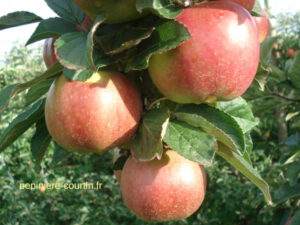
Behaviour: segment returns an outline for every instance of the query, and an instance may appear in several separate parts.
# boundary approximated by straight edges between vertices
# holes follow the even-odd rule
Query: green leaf
[[[115,162],[113,165],[113,170],[122,170],[126,162],[129,157],[129,155],[121,155]]]
[[[300,152],[299,148],[297,149],[298,151],[287,159],[284,163],[284,165],[286,165],[294,162],[300,158]]]
[[[233,117],[237,122],[243,131],[243,133],[247,133],[248,132],[254,127],[258,124],[254,117],[251,109],[247,102],[242,98],[240,97],[230,101],[219,101],[217,107],[217,108]]]
[[[262,9],[260,5],[259,0],[256,0],[253,8],[251,12],[251,15],[254,16],[258,16],[262,17],[265,15],[262,13]]]
[[[234,118],[218,109],[204,104],[198,105],[192,104],[183,105],[183,106],[173,113],[173,114],[177,119],[186,122],[191,125],[196,127],[200,127],[207,133],[215,137],[219,141],[238,152],[243,153],[245,149],[245,143],[244,136],[242,130]]]
[[[270,75],[269,76],[269,77],[278,82],[282,82],[286,80],[286,77],[285,72],[280,69],[274,65],[270,65],[271,71]]]
[[[24,11],[18,11],[20,12],[16,12],[10,13],[4,16],[0,17],[0,30],[1,30],[18,26],[23,25],[24,25],[40,21],[44,20],[42,18],[32,13]]]
[[[260,62],[264,67],[268,67],[271,63],[271,54],[273,49],[273,45],[277,42],[278,38],[279,37],[269,37],[261,44],[260,53]]]
[[[45,100],[40,100],[30,108],[17,116],[9,125],[0,136],[0,152],[1,152],[10,145],[21,135],[36,122],[41,119],[44,115],[44,106]]]
[[[246,132],[248,133],[245,133],[245,137],[246,151],[250,156],[251,153],[253,148],[253,144],[250,132]]]
[[[94,69],[91,64],[91,63],[87,57],[87,47],[91,47],[90,44],[87,44],[87,33],[83,32],[75,32],[69,33],[63,35],[55,41],[55,45],[56,51],[56,55],[60,63],[70,70],[79,70]],[[94,62],[97,68],[103,67],[111,64],[111,61],[109,57],[102,54],[98,51],[96,51],[93,56]]]
[[[160,160],[163,150],[162,141],[165,131],[167,125],[169,120],[169,114],[168,109],[164,108],[159,108],[161,109],[156,109],[149,111],[143,116],[143,120],[139,127],[138,132],[131,144],[131,148],[134,152],[134,156],[137,160],[142,161],[150,161],[156,157]]]
[[[51,169],[53,169],[57,164],[71,155],[71,152],[70,152],[66,150],[62,147],[56,144],[56,145],[53,156],[50,166]]]
[[[289,225],[299,225],[300,223],[300,210],[298,209],[294,215],[292,219],[293,220],[291,220]]]
[[[135,27],[130,25],[126,25],[104,36],[100,37],[100,41],[98,36],[99,43],[105,54],[109,54],[111,55],[120,53],[139,44],[142,40],[146,39],[150,36],[153,31],[153,28],[145,28]]]
[[[271,98],[269,99],[264,100],[263,104],[256,104],[254,108],[253,106],[253,112],[255,116],[260,116],[267,112],[271,112],[269,111],[277,107],[282,107],[284,105],[289,104],[288,102],[284,102],[274,98]]]
[[[42,80],[31,87],[28,91],[25,98],[26,102],[26,105],[29,105],[37,100],[43,96],[47,93],[50,87],[54,80],[53,77],[52,79],[48,79]]]
[[[298,52],[295,57],[292,63],[291,67],[288,72],[288,77],[294,85],[298,88],[300,88],[300,78],[299,80],[300,74],[300,52]]]
[[[56,49],[56,55],[60,63],[65,67],[72,70],[76,70],[80,69],[84,70],[89,68],[89,64],[85,53],[86,47],[87,37],[87,33],[83,32],[71,32],[73,33],[68,33],[64,34],[59,38],[56,40],[54,45]]]
[[[14,95],[16,91],[16,87],[20,84],[13,84],[11,85],[10,85],[6,87],[0,91],[0,114],[6,109],[9,103],[10,97],[11,99]]]
[[[97,65],[101,64],[101,67],[104,66],[108,65],[110,60],[109,60],[107,56],[106,58],[103,52],[101,57],[99,54],[97,59],[94,54],[95,50],[94,48],[95,46],[95,35],[98,28],[104,20],[105,20],[106,16],[105,12],[103,12],[98,15],[89,33],[88,34],[86,42],[86,47],[85,52],[87,59],[87,61],[89,65],[92,69],[96,69],[96,63]],[[104,62],[101,62],[101,58],[102,60]],[[102,51],[98,51],[99,53]],[[100,64],[99,62],[100,59]]]
[[[57,75],[62,72],[63,67],[58,63],[56,63],[53,65],[45,72],[40,76],[30,81],[20,84],[15,84],[11,85],[0,91],[0,114],[6,109],[8,105],[11,98],[15,95],[27,89],[41,81],[45,79],[47,79],[53,77]]]
[[[94,49],[93,54],[94,65],[96,69],[97,70],[104,67],[108,66],[114,63],[114,62],[109,56],[104,54],[103,52],[98,49]]]
[[[289,218],[291,214],[291,209],[289,208],[278,208],[274,213],[272,220],[272,225],[286,225],[286,223]]]
[[[247,162],[249,165],[253,166],[253,165],[249,154],[246,150],[243,155],[243,157]]]
[[[183,122],[176,120],[171,120],[168,124],[165,135],[164,134],[163,140],[167,143],[169,147],[176,151],[186,158],[193,161],[197,162],[203,165],[211,166],[216,149],[216,142],[214,137],[202,131],[201,128],[195,127]]]
[[[284,67],[285,72],[286,71],[289,71],[291,68],[293,64],[294,60],[294,58],[286,60]]]
[[[297,182],[300,172],[300,159],[298,159],[298,160],[288,165],[287,174],[286,173],[288,180],[289,178],[289,182],[290,186],[294,186]]]
[[[42,159],[45,154],[50,143],[52,139],[50,135],[46,126],[45,119],[43,116],[36,124],[36,130],[34,135],[31,140],[31,152],[35,159],[37,164],[40,164]]]
[[[70,70],[66,68],[65,68],[63,73],[66,78],[71,81],[85,81],[91,77],[94,72],[95,74],[95,71],[93,70],[80,70],[74,71],[76,70]]]
[[[73,0],[45,0],[48,6],[58,15],[64,19],[69,21],[75,24],[82,24],[80,23],[84,20],[85,14],[74,4]]]
[[[172,1],[166,0],[137,0],[136,5],[138,11],[141,12],[145,10],[149,10],[164,18],[169,19],[173,19],[177,17],[182,11],[184,9],[177,4],[172,3]]]
[[[300,146],[300,134],[295,134],[290,136],[284,141],[283,145],[284,144],[288,146]]]
[[[147,69],[149,60],[152,54],[159,53],[170,50],[175,48],[183,42],[190,38],[190,34],[187,28],[183,25],[175,21],[165,21],[158,25],[152,33],[150,37],[140,43],[137,48],[136,53],[132,60],[130,60],[127,66],[127,70],[138,70]]]
[[[267,81],[267,79],[271,71],[271,68],[269,67],[264,67],[260,62],[255,76],[255,81],[254,79],[255,83],[253,84],[258,84],[259,89],[262,91],[264,91],[265,85]]]
[[[287,182],[286,184],[282,185],[279,189],[275,191],[274,196],[274,202],[277,204],[279,204],[287,200],[295,197],[300,196],[300,183],[297,184],[291,187]]]
[[[269,205],[273,205],[272,200],[270,193],[269,187],[266,181],[263,179],[261,177],[258,173],[243,157],[232,151],[228,148],[222,144],[218,144],[218,149],[216,153],[226,160],[226,161],[234,167],[239,171],[251,181],[263,192],[266,201]]]
[[[78,31],[75,24],[69,22],[64,19],[60,18],[50,18],[40,22],[36,29],[27,42],[26,45],[36,42],[40,40],[52,37],[60,36],[65,33],[74,32]]]

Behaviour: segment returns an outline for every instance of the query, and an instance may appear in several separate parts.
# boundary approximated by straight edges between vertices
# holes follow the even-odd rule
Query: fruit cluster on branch
[[[260,188],[270,204],[271,200],[267,183],[253,170],[249,155],[252,148],[250,130],[257,124],[250,108],[240,96],[247,90],[253,81],[259,67],[260,53],[260,43],[266,39],[270,30],[270,25],[267,14],[261,10],[256,0],[235,0],[195,1],[193,5],[179,1],[145,0],[70,0],[70,4],[60,3],[62,8],[48,0],[48,4],[63,18],[53,18],[42,21],[28,42],[28,44],[47,37],[44,47],[44,60],[48,69],[43,76],[21,87],[35,85],[43,78],[56,78],[49,88],[45,103],[41,102],[39,108],[45,108],[44,118],[49,134],[56,143],[68,151],[86,154],[101,154],[114,148],[125,150],[125,155],[116,156],[114,169],[120,185],[124,202],[137,216],[146,221],[157,222],[187,218],[199,208],[204,199],[206,188],[206,177],[203,165],[211,166],[215,152],[236,167]],[[67,7],[74,17],[64,13]],[[56,28],[57,23],[65,29]],[[44,27],[51,27],[51,32]]]

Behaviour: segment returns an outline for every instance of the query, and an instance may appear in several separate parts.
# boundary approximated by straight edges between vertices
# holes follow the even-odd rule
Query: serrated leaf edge
[[[210,124],[218,131],[229,139],[232,144],[232,146],[229,146],[227,147],[233,148],[231,147],[233,146],[236,151],[241,155],[243,155],[242,154],[238,148],[237,146],[229,135],[228,135],[222,130],[214,125],[214,124],[207,120],[203,117],[197,114],[197,116],[201,117],[203,120]],[[240,126],[232,116],[228,114],[223,111],[222,111],[217,108],[213,107],[215,109],[218,111],[223,113],[227,115],[233,119],[235,123],[241,130],[243,134],[243,138],[245,139],[244,134]],[[187,121],[185,121],[181,119],[177,118],[178,120],[183,121],[187,123],[192,126],[196,126],[195,125]],[[244,150],[245,152],[245,140],[243,140],[244,144],[243,152]],[[206,133],[205,129],[202,128],[204,127],[198,126],[196,127],[201,127]],[[215,137],[218,140],[213,134],[209,134]],[[178,114],[178,112],[175,112],[175,114]],[[183,114],[187,114],[185,113],[183,112]],[[226,144],[222,142],[222,143],[226,145]]]

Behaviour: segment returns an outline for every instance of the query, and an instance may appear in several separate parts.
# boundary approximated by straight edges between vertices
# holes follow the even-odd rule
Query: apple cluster
[[[253,18],[250,14],[256,0],[236,0],[228,1],[220,0],[205,2],[186,8],[175,20],[185,25],[191,34],[191,38],[172,50],[153,55],[149,62],[148,73],[158,90],[166,97],[176,103],[211,103],[220,100],[231,100],[240,96],[248,89],[254,78],[258,67],[260,52],[260,43],[268,36],[270,25],[266,12],[265,17]],[[139,92],[134,83],[119,71],[100,69],[84,82],[78,81],[68,81],[62,74],[51,86],[46,99],[45,112],[46,123],[50,134],[57,143],[67,150],[84,154],[101,153],[129,142],[136,134],[143,112],[143,101]],[[172,149],[164,151],[161,159],[156,159],[146,162],[141,162],[135,159],[133,153],[129,156],[122,170],[114,170],[121,187],[122,196],[126,205],[142,220],[154,222],[183,219],[193,214],[201,205],[204,199],[206,188],[206,176],[203,166],[185,158]],[[136,9],[136,0],[111,1],[107,0],[73,0],[87,15],[86,20],[77,29],[83,32],[88,29],[100,11],[106,11],[107,17],[105,22],[109,24],[121,23],[137,19],[148,13],[139,13]],[[44,51],[45,64],[48,68],[57,61],[53,44],[56,38],[45,40]]]

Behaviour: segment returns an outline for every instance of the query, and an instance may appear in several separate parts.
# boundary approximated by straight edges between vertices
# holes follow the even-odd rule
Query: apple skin
[[[93,20],[95,20],[97,16],[101,11],[105,11],[107,13],[107,17],[104,23],[112,24],[126,22],[134,20],[141,17],[144,14],[140,14],[136,9],[136,0],[73,0],[73,2]]]
[[[142,102],[138,91],[128,78],[117,72],[105,71],[101,71],[93,74],[91,78],[84,82],[76,81],[67,81],[63,74],[53,83],[49,90],[46,101],[45,108],[45,112],[46,124],[50,134],[55,141],[67,150],[86,154],[95,153],[102,153],[109,149],[127,142],[133,137],[137,129],[142,112]]]
[[[85,16],[85,17],[81,25],[77,24],[76,25],[78,31],[80,32],[84,32],[88,31],[91,26],[93,25],[93,21],[89,16]]]
[[[257,27],[259,38],[260,43],[262,43],[268,36],[270,32],[270,21],[268,15],[266,11],[262,9],[262,13],[266,16],[264,17],[253,17]]]
[[[294,57],[296,53],[297,52],[293,49],[291,48],[287,50],[286,55],[289,57]]]
[[[59,37],[50,37],[52,38],[48,38],[44,41],[43,50],[43,56],[45,64],[47,68],[51,67],[56,61],[57,63],[57,58],[55,54],[54,48],[54,44],[56,40]]]
[[[226,0],[229,1],[234,2],[240,5],[246,9],[250,12],[251,12],[254,6],[255,2],[255,0]],[[220,1],[227,1],[225,0],[217,0]]]
[[[177,151],[169,150],[163,153],[161,160],[155,159],[148,162],[140,162],[130,156],[126,162],[122,170],[121,189],[123,199],[128,208],[141,219],[148,222],[158,222],[183,219],[193,214],[201,205],[205,197],[206,183],[206,176],[204,168],[200,165],[183,157]]]
[[[236,3],[225,1],[215,1],[202,4],[197,7],[187,8],[175,19],[184,24],[190,31],[192,37],[175,49],[159,54],[154,55],[150,58],[148,71],[152,80],[161,93],[174,102],[183,103],[197,103],[209,102],[217,100],[231,100],[237,98],[245,92],[252,82],[255,76],[258,67],[260,50],[257,31],[254,21],[248,11]]]

